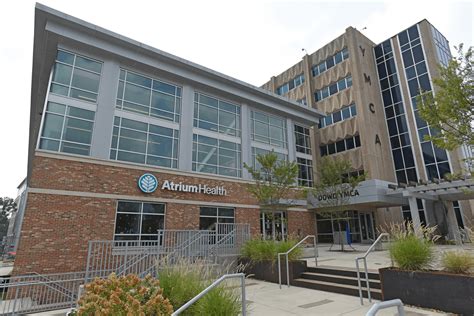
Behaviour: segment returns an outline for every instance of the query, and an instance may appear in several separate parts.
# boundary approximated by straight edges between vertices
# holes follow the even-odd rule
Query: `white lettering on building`
[[[360,195],[357,189],[353,190],[330,194],[323,194],[318,196],[318,201],[323,201],[332,199],[336,199],[340,197],[353,197],[358,196]]]
[[[212,187],[207,185],[199,184],[200,185],[195,185],[183,184],[182,182],[174,183],[173,181],[165,180],[162,185],[161,189],[166,190],[182,192],[196,193],[200,193],[210,195],[227,195],[226,189],[222,186],[216,186]]]

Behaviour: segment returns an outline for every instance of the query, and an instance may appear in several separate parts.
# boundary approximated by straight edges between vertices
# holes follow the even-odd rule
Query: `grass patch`
[[[276,262],[278,253],[282,253],[286,252],[290,249],[297,244],[298,240],[291,239],[284,241],[265,240],[259,239],[251,239],[244,244],[241,250],[241,255],[244,257],[256,262],[265,261],[269,261]],[[298,247],[289,254],[289,261],[293,261],[298,260],[302,257],[303,252],[302,247]]]
[[[423,270],[429,268],[433,259],[433,253],[432,242],[419,238],[414,235],[408,235],[395,240],[389,249],[391,256],[399,268],[407,270]]]
[[[169,300],[176,310],[197,295],[219,277],[223,274],[222,271],[213,270],[210,266],[199,262],[190,262],[183,260],[177,264],[164,266],[159,266],[159,276],[160,284],[163,290],[163,296]],[[222,315],[237,316],[241,312],[240,292],[233,288],[227,287],[223,285],[217,287],[208,293],[181,314],[182,315],[213,315],[218,316]],[[231,280],[225,282],[231,283]],[[230,273],[228,271],[223,273]]]
[[[444,253],[441,260],[442,265],[445,271],[457,274],[470,274],[474,269],[474,256],[465,251],[450,251]]]

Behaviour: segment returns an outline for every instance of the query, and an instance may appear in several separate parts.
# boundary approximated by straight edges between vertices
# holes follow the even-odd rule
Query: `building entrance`
[[[364,243],[371,243],[376,239],[375,236],[373,213],[371,212],[359,212],[359,221],[361,237],[361,242]]]

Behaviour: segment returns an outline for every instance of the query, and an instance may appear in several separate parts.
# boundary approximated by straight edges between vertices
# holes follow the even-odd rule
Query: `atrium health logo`
[[[153,175],[149,173],[146,173],[141,176],[138,181],[138,185],[141,191],[145,193],[150,193],[154,192],[157,188],[158,186],[158,182],[157,178]]]

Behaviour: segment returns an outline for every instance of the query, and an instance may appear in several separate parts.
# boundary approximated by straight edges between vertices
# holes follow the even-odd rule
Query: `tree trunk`
[[[342,253],[343,251],[344,253],[344,243],[342,233],[340,220],[338,220],[338,225],[339,235],[339,239]]]

